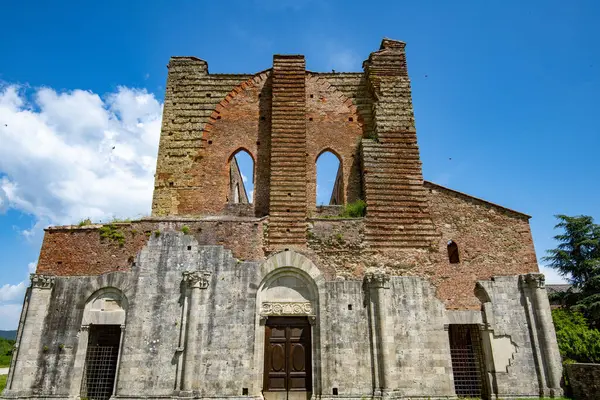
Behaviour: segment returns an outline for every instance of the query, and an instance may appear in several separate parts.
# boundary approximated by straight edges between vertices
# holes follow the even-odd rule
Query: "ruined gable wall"
[[[448,308],[460,308],[479,309],[480,304],[473,294],[474,285],[477,280],[485,280],[495,276],[509,276],[539,271],[527,216],[457,193],[439,186],[427,183],[431,215],[437,231],[441,236],[438,242],[438,251],[442,256],[436,266],[436,278],[438,289],[438,297],[443,300]],[[460,264],[449,264],[446,247],[449,240],[456,242],[459,248]]]
[[[262,148],[268,144],[264,137],[268,135],[268,101],[261,101],[263,89],[268,75],[264,73],[245,83],[235,88],[228,99],[217,106],[209,125],[205,126],[204,140],[206,147],[201,157],[195,159],[188,171],[193,188],[180,192],[178,213],[184,215],[194,215],[219,214],[223,212],[228,201],[229,183],[229,164],[233,155],[240,149],[247,151],[253,159],[255,166],[255,170],[262,172],[269,167],[264,165],[266,159]],[[257,194],[255,202],[264,213],[266,207],[264,193],[261,191]],[[260,183],[264,183],[264,177],[257,177]],[[257,167],[257,161],[261,164]]]
[[[172,57],[168,66],[169,70],[165,93],[165,98],[155,180],[155,187],[152,206],[152,214],[158,216],[181,214],[180,209],[181,198],[190,198],[186,191],[194,189],[193,178],[189,173],[195,161],[203,156],[207,143],[203,136],[206,124],[210,122],[216,107],[237,86],[253,76],[251,75],[209,75],[207,62],[193,57]],[[182,208],[190,208],[183,199]]]
[[[511,276],[538,271],[532,239],[527,216],[426,182],[427,192],[432,220],[437,231],[433,247],[425,249],[402,249],[372,251],[365,243],[365,221],[361,219],[332,220],[328,219],[313,219],[310,224],[308,244],[311,251],[319,266],[330,279],[360,279],[368,269],[373,268],[385,271],[391,275],[426,277],[437,289],[437,297],[444,302],[447,309],[470,309],[477,310],[482,306],[474,291],[477,280],[488,280],[495,276]],[[460,264],[450,264],[447,252],[448,240],[454,240],[459,246]]]

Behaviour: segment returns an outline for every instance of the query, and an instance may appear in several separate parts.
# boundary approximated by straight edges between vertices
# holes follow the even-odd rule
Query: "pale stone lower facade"
[[[264,389],[265,355],[265,324],[276,315],[308,319],[310,326],[311,388],[304,393],[285,393],[283,398],[305,397],[320,398],[456,398],[449,332],[454,325],[475,327],[481,340],[482,396],[489,398],[510,398],[560,394],[561,365],[542,274],[499,277],[477,283],[476,294],[482,303],[481,311],[447,310],[435,294],[435,288],[422,278],[368,272],[363,280],[326,280],[316,265],[308,258],[292,250],[279,252],[262,262],[241,262],[221,246],[200,246],[193,237],[172,231],[152,238],[138,256],[131,271],[81,277],[48,277],[34,274],[26,299],[4,398],[87,398],[83,390],[89,327],[108,325],[120,327],[120,344],[112,397],[125,399],[194,397],[199,398],[270,398]]]

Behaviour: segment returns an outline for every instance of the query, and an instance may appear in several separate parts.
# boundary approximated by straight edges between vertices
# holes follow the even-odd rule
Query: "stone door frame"
[[[265,324],[269,316],[306,316],[311,324],[312,392],[312,398],[319,398],[322,392],[321,371],[322,348],[320,327],[323,323],[323,316],[320,309],[322,307],[321,300],[325,298],[325,280],[321,273],[311,260],[299,253],[287,250],[274,255],[261,265],[260,274],[261,281],[256,294],[255,329],[254,363],[255,377],[253,384],[253,393],[262,393],[264,380]],[[265,298],[265,289],[275,280],[284,276],[291,276],[305,283],[310,295],[309,302],[279,302]]]

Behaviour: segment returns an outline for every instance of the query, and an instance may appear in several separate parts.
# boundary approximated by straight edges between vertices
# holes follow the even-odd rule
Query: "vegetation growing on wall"
[[[116,242],[122,247],[125,243],[125,237],[123,232],[118,227],[113,224],[107,224],[99,228],[100,237],[103,239],[110,240]]]
[[[357,200],[357,201],[347,204],[344,209],[341,216],[349,218],[356,218],[365,217],[366,213],[367,206],[365,201],[361,200]]]

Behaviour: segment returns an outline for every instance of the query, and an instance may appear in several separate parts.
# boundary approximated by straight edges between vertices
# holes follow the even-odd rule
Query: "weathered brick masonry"
[[[194,57],[172,57],[169,64],[151,215],[136,221],[94,225],[51,227],[46,230],[36,273],[26,296],[17,339],[17,345],[4,396],[12,398],[178,399],[315,399],[453,398],[460,397],[516,398],[560,395],[561,366],[543,278],[539,273],[527,215],[423,180],[404,43],[384,38],[379,49],[370,54],[359,73],[323,73],[306,71],[302,55],[274,55],[272,68],[253,74],[210,74],[207,62]],[[316,206],[316,159],[327,150],[340,160],[338,206]],[[254,159],[254,195],[251,204],[232,189],[243,181],[233,156],[243,149]],[[96,349],[110,348],[114,357],[103,378],[94,374]],[[356,218],[341,217],[344,206],[359,200],[367,202],[366,215]],[[104,385],[102,391],[93,386],[97,380]]]

